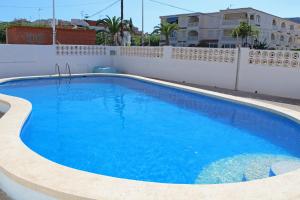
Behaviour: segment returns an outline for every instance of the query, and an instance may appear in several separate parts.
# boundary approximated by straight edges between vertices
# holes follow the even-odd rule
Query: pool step
[[[256,170],[254,169],[255,170],[252,169],[250,173],[246,171],[243,175],[242,180],[240,181],[244,182],[258,179],[270,177],[275,176],[293,171],[299,169],[300,169],[300,161],[296,160],[297,161],[291,160],[287,160],[278,162],[272,164],[268,172],[265,170],[256,168]]]
[[[283,161],[275,163],[271,166],[269,175],[272,176],[274,176],[290,172],[295,170],[300,169],[300,161]]]
[[[274,168],[273,172],[277,163],[286,162],[290,163],[295,162],[300,163],[300,160],[294,157],[282,155],[258,154],[245,154],[241,155],[235,156],[219,160],[209,165],[202,169],[198,175],[197,179],[195,181],[196,184],[209,184],[216,183],[214,184],[222,183],[243,182],[270,177],[274,172],[270,173],[270,168]],[[283,173],[285,173],[289,170],[293,170],[297,167],[291,168],[284,167],[285,169]],[[275,173],[278,174],[277,170]]]

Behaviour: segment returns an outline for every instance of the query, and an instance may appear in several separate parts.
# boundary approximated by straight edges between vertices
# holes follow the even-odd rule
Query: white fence
[[[156,47],[144,47],[144,50],[139,53],[134,53],[129,56],[124,55],[124,52],[129,52],[131,51],[136,52],[143,47],[116,47],[117,54],[114,57],[112,66],[123,72],[127,73],[173,81],[190,83],[234,89],[235,85],[235,76],[237,68],[237,50],[224,49],[188,48]],[[160,52],[157,56],[154,52]]]
[[[94,66],[101,65],[110,65],[111,61],[111,57],[106,55],[107,51],[107,47],[97,46],[91,46],[69,45],[60,45],[56,47],[51,45],[0,45],[0,78],[19,76],[42,75],[54,74],[58,72],[55,71],[55,64],[60,65],[62,69],[62,73],[66,73],[65,66],[68,62],[71,67],[72,73],[83,73],[91,71]]]
[[[300,63],[299,56],[300,52],[286,51],[268,51],[256,50],[242,49],[241,53],[240,72],[239,77],[238,90],[250,92],[254,92],[271,95],[285,97],[300,99]]]
[[[63,66],[67,63],[70,64],[72,73],[81,73],[92,72],[93,66],[111,66],[116,68],[121,72],[168,80],[173,81],[190,83],[230,89],[237,89],[243,91],[254,92],[271,95],[300,99],[300,52],[284,51],[267,51],[243,49],[220,49],[198,48],[166,47],[117,47],[70,45],[47,46],[37,45],[0,45],[0,78],[16,76],[39,75],[52,74],[56,73],[54,67],[56,63]]]

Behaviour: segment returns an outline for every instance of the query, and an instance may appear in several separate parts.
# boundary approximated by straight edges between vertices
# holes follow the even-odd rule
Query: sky
[[[300,0],[218,0],[155,0],[178,7],[197,12],[215,12],[221,9],[231,8],[250,7],[267,12],[280,17],[300,17]],[[0,21],[10,21],[16,18],[25,18],[31,20],[51,18],[52,16],[52,0],[0,0]],[[68,20],[74,18],[81,18],[86,15],[92,15],[114,3],[116,0],[56,0],[56,18]],[[189,12],[172,7],[166,6],[156,3],[151,0],[144,0],[145,15],[145,32],[152,32],[154,26],[156,26],[160,21],[159,16],[187,13]],[[132,18],[135,25],[141,28],[142,24],[141,14],[142,12],[142,0],[124,0],[124,18]],[[97,19],[105,17],[106,15],[113,16],[120,16],[120,2],[117,2],[116,4],[100,13],[95,15],[91,19]]]

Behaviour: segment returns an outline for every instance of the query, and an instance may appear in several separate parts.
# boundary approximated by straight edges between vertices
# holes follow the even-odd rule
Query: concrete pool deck
[[[257,94],[248,92],[237,91],[233,90],[219,88],[213,87],[204,86],[191,84],[182,84],[189,86],[197,88],[216,92],[231,95],[237,97],[242,97],[251,100],[255,100],[261,102],[270,104],[286,108],[300,112],[300,100],[273,96],[261,94]]]
[[[213,185],[185,185],[163,184],[129,180],[97,175],[65,167],[50,161],[36,154],[26,147],[19,139],[19,134],[23,124],[31,111],[31,103],[21,99],[0,94],[0,100],[5,103],[10,104],[10,108],[0,121],[0,172],[13,181],[37,193],[41,196],[53,199],[113,199],[154,200],[211,199],[218,200],[229,199],[234,200],[247,199],[262,199],[289,200],[300,199],[300,193],[299,189],[300,181],[300,169],[280,176],[240,183]],[[300,123],[300,107],[296,104],[297,109],[294,109],[294,105],[278,106],[278,102],[271,103],[267,100],[260,100],[248,98],[210,91],[177,84],[130,75],[114,75],[116,76],[132,78],[167,86],[231,101],[249,105],[277,113],[283,115]]]

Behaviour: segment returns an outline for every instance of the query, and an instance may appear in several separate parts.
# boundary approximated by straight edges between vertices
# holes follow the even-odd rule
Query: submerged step
[[[207,166],[199,172],[197,179],[195,181],[196,184],[214,183],[217,184],[222,183],[243,182],[266,178],[270,176],[270,169],[274,164],[282,162],[286,162],[290,163],[295,162],[300,163],[300,162],[297,158],[284,155],[260,154],[244,154],[241,155],[230,157],[216,161]]]
[[[270,176],[274,176],[290,172],[295,170],[300,169],[300,161],[282,161],[273,164],[270,169]]]

